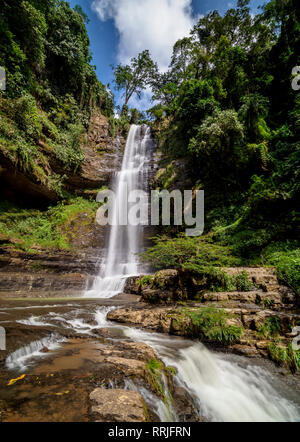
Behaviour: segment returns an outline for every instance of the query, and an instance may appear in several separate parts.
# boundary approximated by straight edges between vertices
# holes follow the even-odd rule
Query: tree
[[[142,116],[141,112],[138,109],[134,108],[130,110],[130,124],[137,124],[141,118]]]
[[[124,90],[125,104],[126,106],[131,97],[135,94],[140,98],[143,90],[149,85],[151,80],[155,74],[158,70],[157,64],[152,61],[149,51],[146,50],[139,54],[137,58],[132,58],[130,64],[131,65],[123,65],[119,64],[115,69],[114,67],[115,83],[118,91]]]

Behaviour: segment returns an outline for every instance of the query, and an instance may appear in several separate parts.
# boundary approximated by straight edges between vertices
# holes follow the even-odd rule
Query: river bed
[[[111,388],[118,387],[118,375],[98,370],[103,358],[99,353],[105,346],[128,341],[148,343],[166,365],[175,367],[177,371],[175,383],[189,395],[198,419],[208,421],[300,421],[299,376],[287,375],[285,371],[268,361],[243,357],[209,349],[199,342],[168,335],[155,333],[110,322],[106,318],[107,313],[114,308],[134,305],[137,301],[134,296],[124,295],[109,299],[90,299],[0,301],[0,325],[7,330],[7,353],[2,353],[0,383],[0,405],[2,421],[90,421],[89,404],[89,393],[94,387]],[[125,388],[139,391],[147,403],[152,419],[160,421],[178,421],[178,416],[170,403],[169,407],[143,386],[138,386],[129,377],[125,382]],[[26,373],[25,379],[7,387],[9,379],[18,377]]]

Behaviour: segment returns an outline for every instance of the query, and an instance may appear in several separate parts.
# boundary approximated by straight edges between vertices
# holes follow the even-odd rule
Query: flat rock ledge
[[[92,406],[92,413],[95,413],[97,422],[146,422],[148,413],[143,397],[137,392],[119,389],[110,389],[108,390],[100,388],[96,388],[90,395],[90,399],[95,405]]]

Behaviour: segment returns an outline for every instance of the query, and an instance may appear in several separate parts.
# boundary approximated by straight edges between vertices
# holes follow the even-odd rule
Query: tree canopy
[[[131,97],[135,94],[140,98],[143,90],[149,85],[151,80],[157,71],[158,69],[156,63],[153,62],[147,49],[135,57],[131,59],[130,64],[126,65],[119,64],[118,66],[114,68],[115,82],[116,88],[120,91],[124,91],[125,105],[127,105]]]

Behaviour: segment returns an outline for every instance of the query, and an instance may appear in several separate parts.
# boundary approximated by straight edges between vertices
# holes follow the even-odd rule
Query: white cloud
[[[128,63],[131,58],[146,49],[149,49],[152,57],[158,64],[161,70],[166,70],[170,62],[174,43],[179,39],[189,35],[190,30],[195,22],[192,9],[192,0],[94,0],[92,6],[102,21],[109,19],[113,19],[120,38],[118,52],[118,61],[122,63]]]

